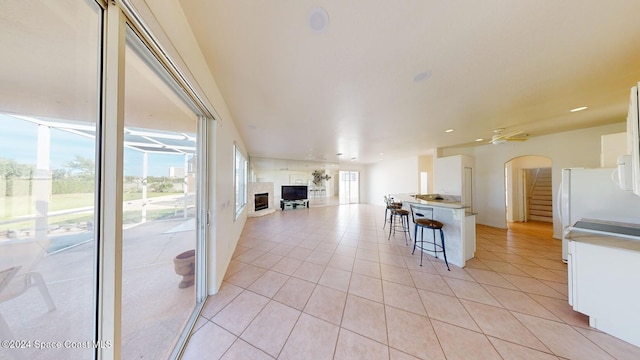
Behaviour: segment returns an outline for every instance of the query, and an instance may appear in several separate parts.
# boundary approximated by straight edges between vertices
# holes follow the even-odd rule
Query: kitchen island
[[[403,209],[411,211],[410,204],[415,204],[430,207],[434,209],[434,219],[444,224],[443,228],[445,239],[445,247],[448,262],[459,267],[464,267],[467,260],[474,257],[476,245],[475,218],[475,213],[471,212],[468,206],[463,206],[458,198],[444,195],[440,196],[435,194],[423,195],[396,194],[391,197],[397,202],[402,202]],[[424,231],[425,242],[431,239],[432,233],[428,231]],[[413,232],[414,225],[409,214],[412,237],[415,241],[415,235]],[[433,252],[425,250],[425,254],[434,255]],[[436,231],[437,238],[439,244],[439,235]]]

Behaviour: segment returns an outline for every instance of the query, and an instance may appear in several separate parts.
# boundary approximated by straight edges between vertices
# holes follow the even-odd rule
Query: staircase
[[[551,168],[540,168],[532,171],[531,176],[532,183],[529,189],[527,216],[527,220],[530,221],[553,222],[552,201],[552,181]]]

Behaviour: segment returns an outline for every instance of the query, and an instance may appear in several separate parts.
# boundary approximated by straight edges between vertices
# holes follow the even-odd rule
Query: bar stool
[[[391,222],[391,216],[388,216],[388,212],[391,210],[396,209],[401,209],[402,207],[402,203],[394,202],[391,199],[391,198],[386,195],[384,197],[384,201],[386,206],[385,211],[385,216],[384,220],[383,229],[385,229],[386,225],[387,222]]]
[[[407,234],[410,241],[411,240],[409,222],[409,211],[401,208],[402,204],[398,207],[389,201],[388,209],[391,211],[389,220],[390,224],[390,227],[388,239],[389,240],[392,234],[395,236],[396,231],[403,232],[405,239],[405,244],[408,245]],[[398,224],[398,219],[400,221]]]
[[[450,271],[446,255],[445,245],[445,241],[442,223],[433,219],[434,208],[411,204],[410,206],[411,209],[412,219],[415,225],[414,228],[414,245],[412,255],[414,254],[416,247],[420,249],[421,255],[420,266],[422,266],[424,250],[434,253],[435,257],[438,258],[438,253],[443,253],[446,266],[448,271]],[[433,241],[424,246],[424,238],[423,230],[425,229],[431,229],[433,233]],[[436,236],[435,231],[440,230],[441,245],[436,243]],[[418,228],[420,228],[420,245],[418,245]],[[430,212],[432,216],[428,217],[424,213]]]

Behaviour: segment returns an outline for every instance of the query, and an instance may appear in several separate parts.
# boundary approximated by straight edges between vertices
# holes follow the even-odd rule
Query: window
[[[237,219],[246,206],[247,200],[247,189],[246,185],[247,181],[247,161],[238,146],[234,143],[234,159],[235,169],[234,173],[235,189],[235,219]]]

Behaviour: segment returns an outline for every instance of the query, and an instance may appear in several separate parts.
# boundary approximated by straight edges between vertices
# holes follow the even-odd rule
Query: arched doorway
[[[535,221],[552,224],[553,220],[552,195],[552,163],[551,159],[540,156],[530,155],[514,158],[505,163],[504,171],[505,179],[505,216],[507,223]]]

